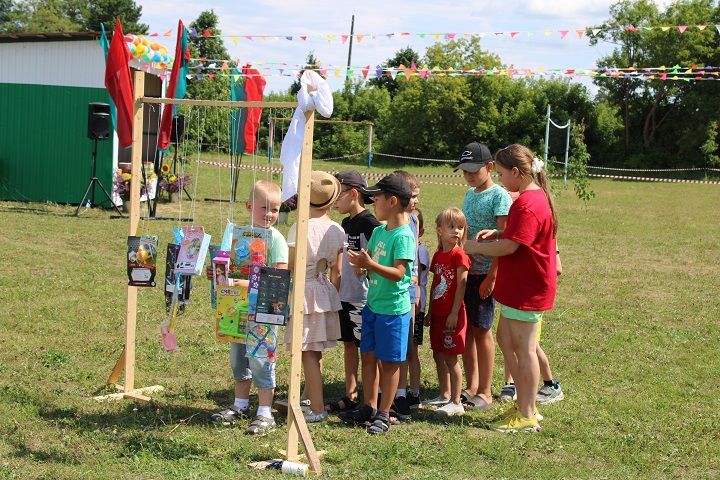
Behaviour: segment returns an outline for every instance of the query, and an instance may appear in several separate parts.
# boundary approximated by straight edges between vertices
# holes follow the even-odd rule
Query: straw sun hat
[[[328,173],[320,171],[312,171],[311,175],[310,198],[310,206],[314,208],[324,208],[333,204],[337,199],[341,191],[341,187],[339,181],[332,175]]]

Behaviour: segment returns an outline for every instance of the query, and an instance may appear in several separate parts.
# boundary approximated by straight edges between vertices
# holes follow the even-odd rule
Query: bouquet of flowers
[[[297,209],[297,195],[294,195],[294,196],[281,203],[280,207],[280,211],[283,212],[288,212],[293,211]]]
[[[190,175],[176,175],[170,172],[170,167],[167,163],[163,163],[161,167],[159,187],[161,191],[165,191],[170,193],[174,193],[178,192],[191,183],[191,179]]]
[[[113,181],[113,192],[119,195],[124,201],[130,198],[130,184],[132,177],[131,173],[124,172],[120,169],[117,169]],[[140,194],[141,196],[146,194],[146,184],[141,184]],[[156,173],[150,173],[146,179],[149,181],[156,177]]]

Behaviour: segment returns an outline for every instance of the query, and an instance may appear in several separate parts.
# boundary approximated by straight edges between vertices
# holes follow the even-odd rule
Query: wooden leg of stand
[[[290,403],[290,408],[292,409],[294,416],[294,423],[302,443],[309,466],[312,471],[319,475],[321,472],[321,468],[319,458],[303,415],[298,404]]]
[[[111,385],[116,384],[122,371],[124,367],[125,357],[125,346],[123,349],[118,360],[117,361],[106,383],[107,385]]]

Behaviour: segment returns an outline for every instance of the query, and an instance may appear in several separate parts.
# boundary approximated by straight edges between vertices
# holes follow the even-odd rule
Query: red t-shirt
[[[552,214],[545,194],[542,189],[524,191],[512,205],[508,213],[507,224],[502,237],[520,243],[514,254],[498,257],[498,272],[493,297],[502,304],[513,308],[530,311],[546,311],[553,308],[557,286],[556,255],[556,240],[553,234]]]
[[[434,254],[431,262],[430,271],[434,274],[431,291],[431,315],[446,316],[450,314],[454,301],[457,288],[457,268],[463,265],[466,269],[470,268],[470,258],[460,247],[456,247],[447,253],[439,250]]]

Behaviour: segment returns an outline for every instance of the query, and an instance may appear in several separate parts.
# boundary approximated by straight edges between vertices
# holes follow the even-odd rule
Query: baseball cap
[[[412,192],[407,182],[400,176],[396,174],[391,174],[382,178],[376,185],[367,188],[365,193],[369,195],[376,195],[380,193],[384,193],[396,196],[399,198],[409,200],[412,196]]]
[[[349,186],[358,190],[362,195],[364,204],[372,204],[373,200],[371,195],[367,193],[367,184],[363,176],[359,173],[355,171],[343,171],[335,174],[335,176],[341,185]]]
[[[459,162],[454,168],[454,172],[460,169],[472,173],[477,172],[486,164],[492,160],[492,156],[487,146],[478,142],[472,142],[464,147]]]

